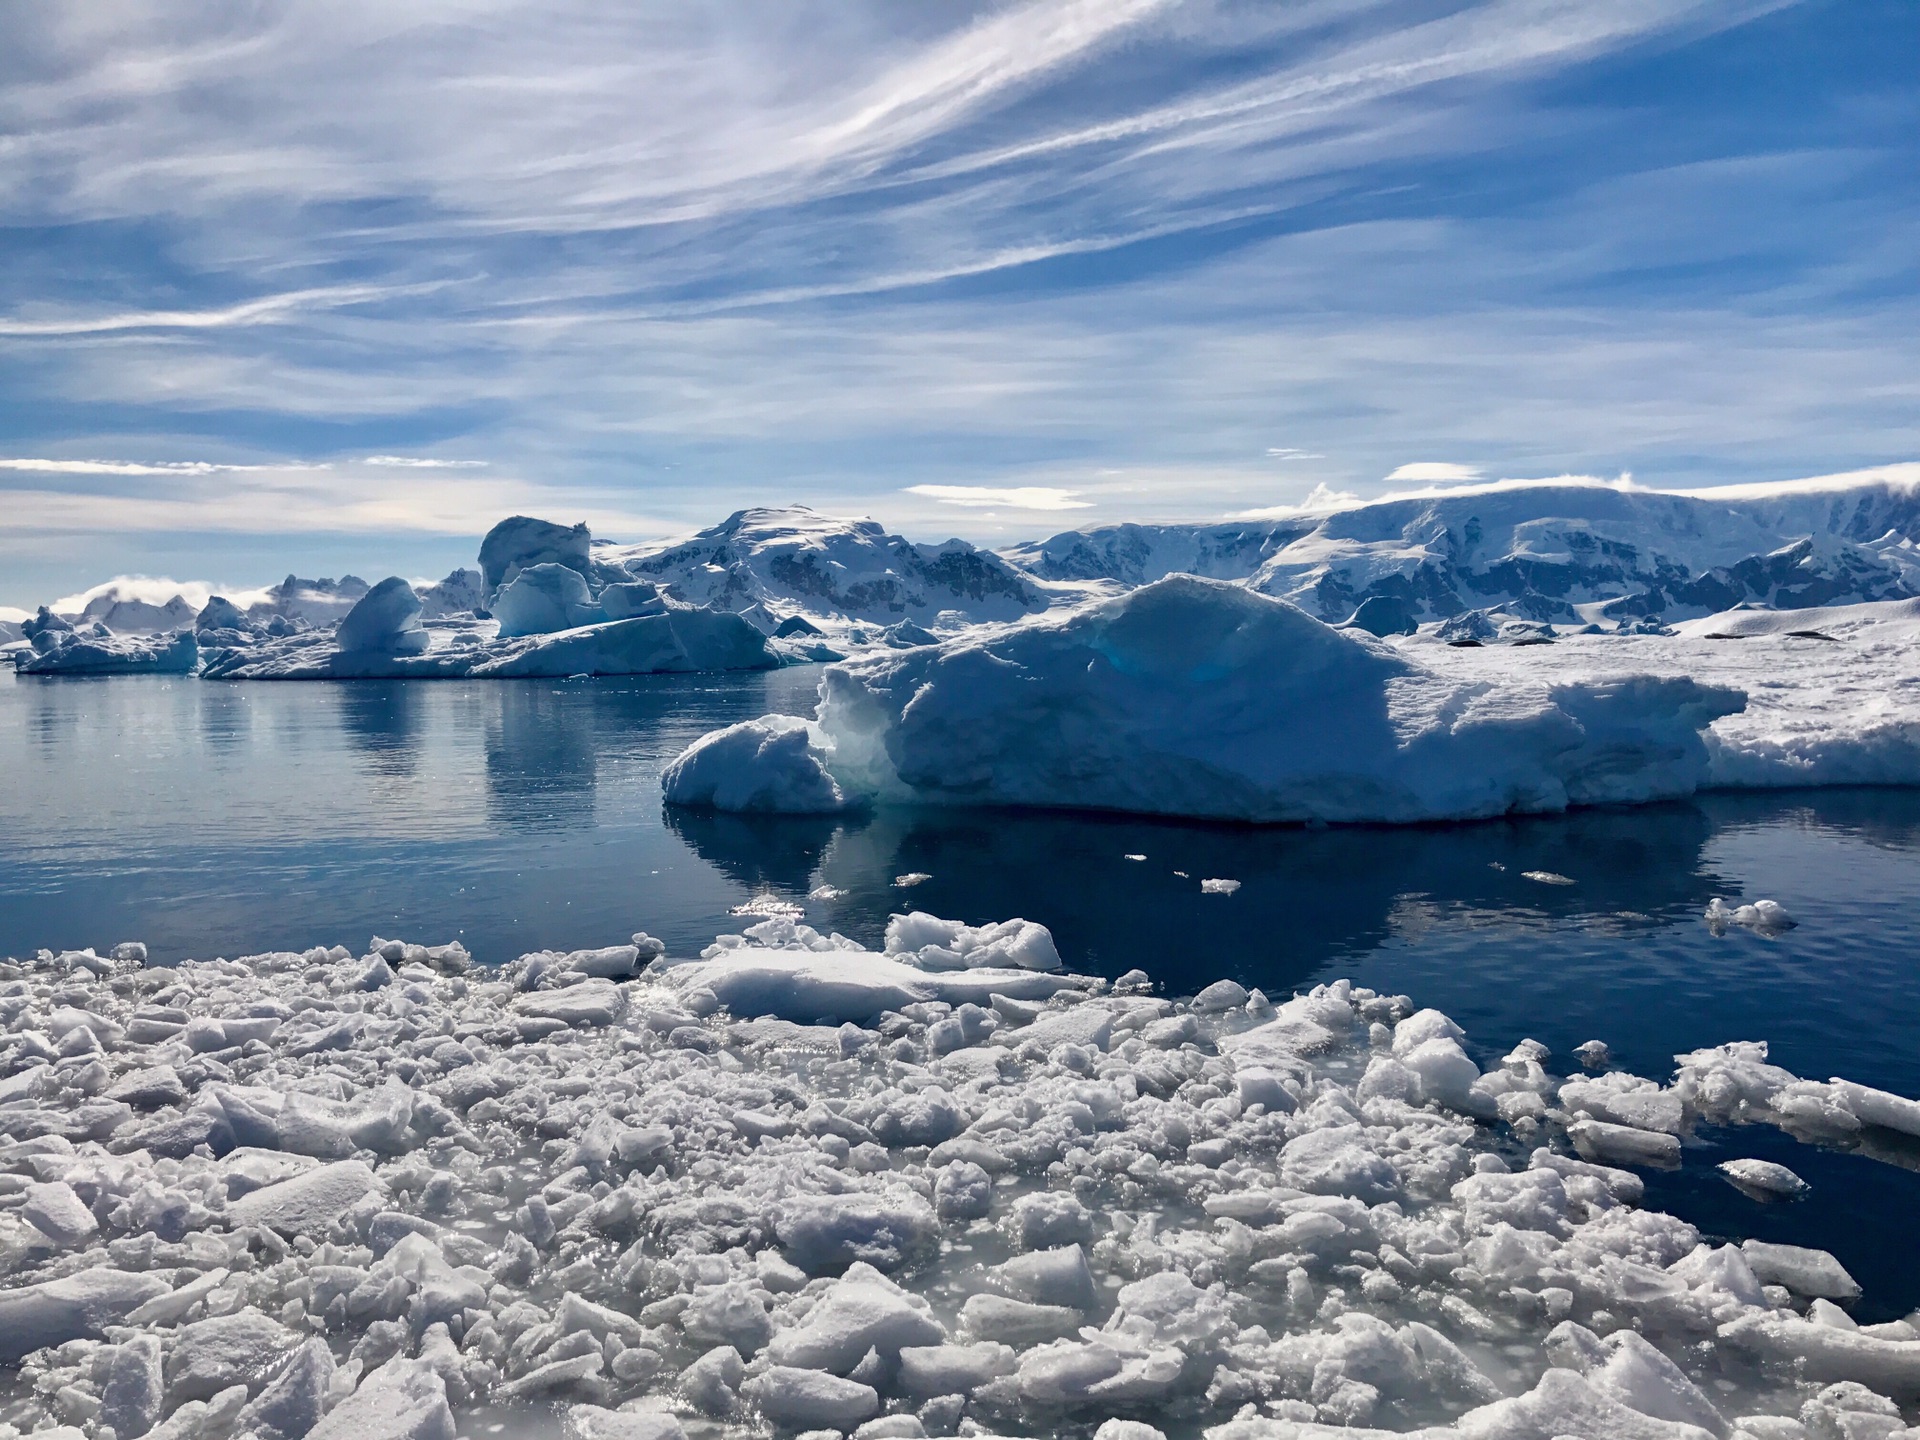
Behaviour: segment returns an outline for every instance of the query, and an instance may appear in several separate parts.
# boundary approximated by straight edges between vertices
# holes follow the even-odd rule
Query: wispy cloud
[[[150,476],[185,477],[227,473],[274,472],[328,469],[326,464],[303,464],[295,462],[255,465],[200,461],[128,461],[23,457],[0,457],[0,470],[56,475],[91,476]]]
[[[1387,482],[1467,483],[1481,479],[1484,472],[1477,467],[1449,462],[1413,462],[1400,465],[1385,477]]]
[[[485,468],[490,462],[480,460],[390,455],[372,455],[366,457],[362,463],[372,466],[386,468],[431,469],[464,469]]]
[[[1672,82],[1761,30],[1735,64],[1786,64],[1819,16],[1773,0],[1316,0],[1271,7],[1150,0],[1025,0],[985,7],[903,7],[876,0],[600,5],[578,0],[424,0],[400,9],[310,1],[198,8],[121,0],[107,6],[29,7],[11,19],[0,97],[0,435],[7,450],[6,523],[153,534],[201,527],[465,534],[504,508],[551,511],[635,538],[772,498],[896,505],[915,522],[994,527],[1133,515],[1190,518],[1282,508],[1311,483],[1319,502],[1493,475],[1634,468],[1664,483],[1828,470],[1920,452],[1920,267],[1911,244],[1920,99],[1835,63],[1787,114],[1715,85]],[[333,470],[94,457],[270,453]],[[1406,455],[1471,455],[1470,474],[1424,474]],[[223,497],[195,496],[194,476],[218,473]]]
[[[71,337],[144,330],[207,330],[278,323],[302,312],[338,308],[392,298],[401,293],[422,293],[428,286],[341,286],[288,292],[215,308],[125,311],[105,314],[38,318],[0,317],[0,338]]]
[[[942,504],[971,508],[1006,508],[1037,511],[1058,511],[1093,508],[1092,503],[1078,498],[1079,492],[1060,488],[1032,486],[1003,488],[932,484],[906,486],[906,493],[934,500]]]

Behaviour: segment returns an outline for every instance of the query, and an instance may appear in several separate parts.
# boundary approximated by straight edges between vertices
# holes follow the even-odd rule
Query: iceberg
[[[523,568],[495,594],[491,607],[502,639],[550,633],[609,619],[608,612],[596,603],[585,579],[576,571],[557,563],[543,563]]]
[[[334,638],[336,647],[343,653],[370,652],[398,655],[421,654],[428,648],[428,635],[420,620],[422,605],[410,584],[400,577],[390,577],[373,586],[337,625]]]
[[[674,605],[656,613],[527,636],[497,637],[490,623],[468,619],[418,620],[418,599],[406,614],[410,587],[397,577],[370,591],[367,599],[393,585],[351,630],[344,622],[336,633],[308,632],[213,652],[200,671],[205,678],[236,680],[314,680],[368,678],[551,678],[772,669],[783,663],[763,636],[739,616]]]
[[[823,673],[818,724],[802,732],[771,718],[727,741],[706,737],[668,771],[670,801],[770,810],[787,794],[806,804],[833,792],[870,799],[1094,809],[1264,822],[1404,822],[1557,811],[1578,804],[1640,802],[1693,792],[1708,776],[1707,726],[1745,707],[1743,692],[1686,678],[1629,675],[1553,684],[1443,676],[1370,636],[1332,629],[1288,603],[1227,583],[1177,575],[1059,618],[837,665]]]
[[[489,600],[524,570],[549,563],[576,571],[583,579],[591,573],[591,533],[584,523],[568,526],[524,516],[512,516],[494,525],[482,540],[479,553],[482,587]]]
[[[197,642],[191,629],[165,635],[117,635],[98,622],[77,629],[59,621],[42,608],[40,626],[29,620],[26,627],[31,647],[15,653],[16,672],[25,675],[53,675],[190,674],[200,659]]]

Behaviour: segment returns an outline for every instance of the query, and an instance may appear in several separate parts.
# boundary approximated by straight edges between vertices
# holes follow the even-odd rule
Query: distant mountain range
[[[1920,589],[1920,464],[1817,480],[1668,493],[1600,482],[1503,482],[1380,501],[1319,515],[1202,525],[1111,525],[1071,531],[1000,553],[1040,582],[1101,582],[1124,590],[1180,571],[1239,582],[1295,602],[1326,621],[1345,620],[1372,596],[1403,600],[1418,619],[1440,619],[1474,609],[1493,609],[1538,620],[1689,618],[1747,603],[1786,608],[1914,597]]]
[[[1747,604],[1783,609],[1920,597],[1920,463],[1813,480],[1674,493],[1595,481],[1500,482],[1398,497],[1327,512],[1213,524],[1102,524],[991,552],[961,540],[917,544],[870,520],[832,518],[802,507],[744,509],[709,529],[675,541],[625,546],[524,518],[497,527],[488,543],[555,545],[559,533],[568,545],[524,557],[573,565],[596,596],[608,584],[645,581],[688,603],[748,613],[765,629],[794,614],[842,624],[907,622],[948,632],[975,623],[1011,620],[1185,572],[1239,583],[1292,601],[1323,620],[1340,623],[1376,597],[1417,621],[1435,621],[1479,609],[1548,622],[1690,619]],[[240,606],[248,623],[330,625],[368,589],[357,577],[314,581],[291,576]],[[121,632],[161,631],[193,623],[200,606],[156,596],[150,581],[96,587],[82,617]],[[461,570],[418,591],[427,617],[484,609],[495,587],[479,570]]]

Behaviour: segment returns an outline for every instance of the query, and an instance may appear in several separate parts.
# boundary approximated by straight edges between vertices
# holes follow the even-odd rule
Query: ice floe
[[[1618,1162],[1673,1162],[1696,1122],[1769,1123],[1808,1138],[1869,1148],[1876,1132],[1920,1133],[1920,1104],[1848,1081],[1802,1081],[1747,1041],[1684,1054],[1672,1085],[1620,1073],[1559,1079],[1531,1040],[1483,1071],[1449,1017],[1342,981],[1278,1001],[1226,981],[1183,1001],[1064,972],[1045,929],[1022,920],[973,927],[921,912],[896,917],[883,954],[777,916],[682,960],[649,938],[478,969],[461,948],[392,941],[146,968],[140,946],[50,954],[0,968],[0,1434],[405,1438],[493,1432],[652,1440],[831,1430],[868,1440],[968,1434],[1267,1440],[1402,1434],[1462,1440],[1904,1436],[1920,1391],[1920,1327],[1852,1319],[1860,1284],[1826,1251],[1752,1241],[1725,1244],[1643,1204],[1641,1178]],[[1731,1178],[1780,1191],[1776,1167],[1730,1162]]]

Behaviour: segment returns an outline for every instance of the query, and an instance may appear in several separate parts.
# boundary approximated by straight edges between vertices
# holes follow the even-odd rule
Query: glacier
[[[0,961],[0,1435],[297,1436],[375,1440],[497,1433],[664,1439],[832,1431],[865,1440],[1064,1433],[1104,1440],[1297,1440],[1416,1435],[1424,1440],[1905,1440],[1920,1391],[1920,1324],[1858,1322],[1847,1309],[1875,1285],[1823,1249],[1714,1238],[1646,1204],[1648,1162],[1684,1166],[1695,1126],[1756,1124],[1895,1161],[1920,1130],[1920,1103],[1853,1080],[1809,1081],[1773,1063],[1763,1041],[1731,1040],[1678,1055],[1669,1081],[1556,1058],[1532,1039],[1483,1064],[1449,1016],[1344,980],[1277,998],[1223,980],[1185,997],[1065,971],[1043,927],[1018,919],[980,927],[917,914],[897,917],[880,952],[788,919],[765,920],[683,956],[648,935],[481,968],[461,946],[388,940],[150,966],[139,942]]]
[[[1322,619],[1344,622],[1370,598],[1404,601],[1421,620],[1440,620],[1474,609],[1499,608],[1521,618],[1568,623],[1653,617],[1692,618],[1746,602],[1786,608],[1915,597],[1920,588],[1920,463],[1806,480],[1677,493],[1589,479],[1500,482],[1392,497],[1322,514],[1205,525],[1112,525],[1065,533],[1005,550],[1006,557],[1042,581],[1129,588],[1181,571],[1235,581],[1294,601]]]
[[[1290,604],[1226,582],[1177,575],[1063,616],[827,668],[821,681],[819,719],[803,733],[782,720],[783,736],[751,736],[743,726],[697,743],[664,777],[669,802],[739,808],[820,807],[831,794],[879,800],[1082,808],[1265,822],[1400,822],[1556,811],[1577,804],[1637,802],[1693,792],[1708,775],[1707,726],[1745,707],[1743,691],[1686,677],[1633,674],[1543,682],[1514,672],[1496,679],[1435,671],[1372,637],[1328,627]]]

